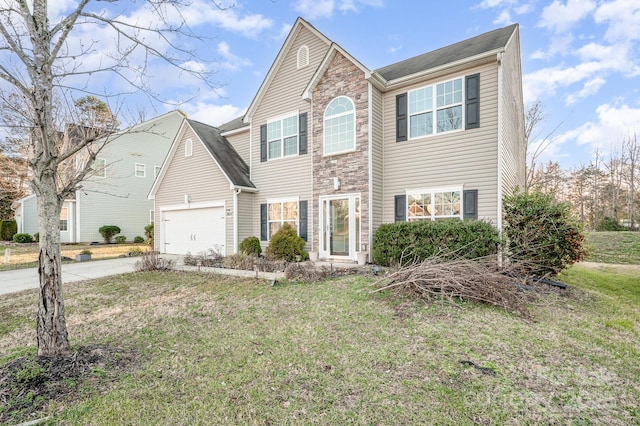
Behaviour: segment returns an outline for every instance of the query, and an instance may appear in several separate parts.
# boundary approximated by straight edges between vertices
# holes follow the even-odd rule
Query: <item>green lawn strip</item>
[[[576,266],[561,277],[563,282],[589,291],[588,296],[549,296],[532,307],[534,321],[491,307],[464,302],[453,305],[431,305],[371,292],[371,282],[361,277],[348,277],[317,284],[279,283],[273,288],[267,282],[189,273],[140,273],[70,285],[66,293],[69,329],[74,345],[101,343],[134,348],[141,353],[140,365],[103,390],[85,389],[79,400],[51,402],[47,411],[58,423],[73,424],[524,424],[565,423],[632,424],[637,421],[640,373],[636,364],[639,357],[637,311],[626,304],[639,302],[628,277],[617,270],[593,271]],[[610,327],[605,321],[618,310],[623,316],[609,318],[631,321],[635,329]],[[613,282],[618,282],[599,291],[597,282]],[[2,351],[18,354],[19,347],[3,347]],[[26,308],[27,300],[16,302]],[[614,298],[621,290],[625,297]]]
[[[586,243],[590,253],[587,260],[592,262],[614,264],[629,264],[640,265],[640,232],[621,231],[619,232],[592,232],[586,233]]]

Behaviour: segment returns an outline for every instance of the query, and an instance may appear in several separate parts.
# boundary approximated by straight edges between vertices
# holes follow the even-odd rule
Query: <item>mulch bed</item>
[[[10,424],[36,419],[42,416],[42,410],[52,401],[76,399],[80,389],[100,390],[105,388],[125,371],[132,369],[137,363],[140,357],[137,351],[100,345],[81,346],[72,355],[60,356],[23,356],[12,360],[0,366],[0,424]]]

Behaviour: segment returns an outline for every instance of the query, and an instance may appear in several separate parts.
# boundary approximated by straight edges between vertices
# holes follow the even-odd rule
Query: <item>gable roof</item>
[[[514,32],[518,28],[518,24],[512,24],[512,25],[499,29],[494,30],[448,46],[429,52],[378,69],[375,71],[387,81],[394,80],[444,65],[470,58],[487,53],[504,49]]]
[[[244,115],[232,120],[226,123],[219,125],[218,128],[220,131],[222,133],[238,131],[245,128],[249,128],[249,124],[244,122]]]
[[[256,189],[255,185],[251,182],[250,178],[249,167],[221,133],[220,129],[191,119],[185,119],[189,124],[212,156],[222,171],[227,177],[233,186]]]
[[[274,78],[292,44],[293,44],[299,31],[303,27],[310,31],[327,44],[328,47],[333,42],[320,32],[308,22],[300,17],[298,17],[295,22],[279,52],[269,70],[258,91],[252,101],[243,119],[246,122],[250,122],[255,110],[264,96],[264,95]]]

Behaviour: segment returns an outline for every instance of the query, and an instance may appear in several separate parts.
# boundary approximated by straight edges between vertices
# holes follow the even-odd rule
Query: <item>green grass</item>
[[[612,264],[629,264],[640,265],[640,232],[620,231],[622,232],[590,232],[586,234],[586,242],[590,253],[587,260],[592,262]]]
[[[590,269],[576,265],[559,278],[571,286],[571,291],[548,295],[532,308],[533,322],[499,309],[473,304],[431,305],[372,292],[369,279],[351,276],[318,284],[280,283],[273,288],[267,282],[191,273],[138,273],[73,284],[66,287],[67,321],[74,346],[99,343],[135,349],[142,354],[141,364],[107,388],[98,390],[74,382],[81,392],[76,400],[52,401],[42,415],[50,415],[52,424],[90,425],[117,424],[490,424],[639,424],[640,416],[636,401],[640,400],[640,292],[636,276],[623,269]],[[0,357],[5,361],[34,351],[35,291],[0,298]],[[496,372],[492,375],[460,362],[467,360]]]

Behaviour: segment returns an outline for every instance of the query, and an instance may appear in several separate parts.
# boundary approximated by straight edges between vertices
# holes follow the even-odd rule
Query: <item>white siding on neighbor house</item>
[[[519,47],[518,32],[516,31],[508,44],[502,60],[502,72],[503,80],[502,89],[503,119],[501,123],[502,127],[503,150],[502,155],[502,187],[503,195],[510,195],[516,187],[524,188],[525,179],[525,167],[526,163],[525,154],[523,100],[522,96],[520,54]]]
[[[310,103],[302,99],[301,95],[330,46],[301,24],[300,30],[287,52],[280,66],[265,93],[252,118],[251,180],[259,191],[255,196],[252,222],[253,226],[252,235],[260,236],[260,204],[266,203],[268,199],[297,197],[301,200],[308,200],[308,242],[313,241],[312,228],[314,207],[312,205],[312,158],[311,154],[312,140],[312,127],[313,120]],[[260,126],[266,124],[268,120],[293,111],[308,114],[307,120],[308,150],[307,154],[281,158],[264,162],[260,162]],[[297,67],[297,56],[298,48],[303,45],[309,46],[309,65],[299,69]]]
[[[478,189],[478,218],[496,222],[498,153],[498,120],[497,116],[498,104],[497,64],[494,62],[458,71],[454,74],[443,75],[431,81],[426,81],[384,93],[384,147],[383,222],[394,222],[394,196],[402,194],[408,189],[434,188],[461,185],[466,189]],[[457,77],[463,77],[480,73],[480,128],[464,130],[399,142],[396,142],[395,113],[396,95],[412,89]]]
[[[233,192],[230,188],[230,183],[215,162],[208,151],[190,127],[185,123],[183,134],[179,135],[179,144],[176,149],[174,157],[168,167],[155,195],[155,211],[154,242],[156,249],[161,250],[161,210],[170,206],[174,209],[194,207],[213,204],[225,204],[225,245],[223,254],[229,254],[233,252]],[[190,138],[193,142],[193,156],[185,157],[185,141]],[[185,196],[189,197],[189,204],[185,204]]]
[[[39,231],[39,225],[37,207],[37,200],[35,194],[24,199],[23,198],[20,215],[20,218],[16,220],[18,227],[18,233],[28,233],[32,235]]]
[[[92,177],[82,183],[82,187],[76,194],[79,214],[77,218],[79,231],[77,241],[103,241],[98,229],[104,225],[116,225],[121,228],[121,233],[130,241],[137,236],[144,236],[144,227],[149,224],[150,216],[149,211],[153,209],[153,201],[147,198],[154,181],[154,166],[161,166],[183,119],[183,115],[177,112],[147,126],[143,124],[141,128],[113,139],[97,157],[106,159],[106,178]],[[136,164],[145,164],[145,177],[135,177]]]

